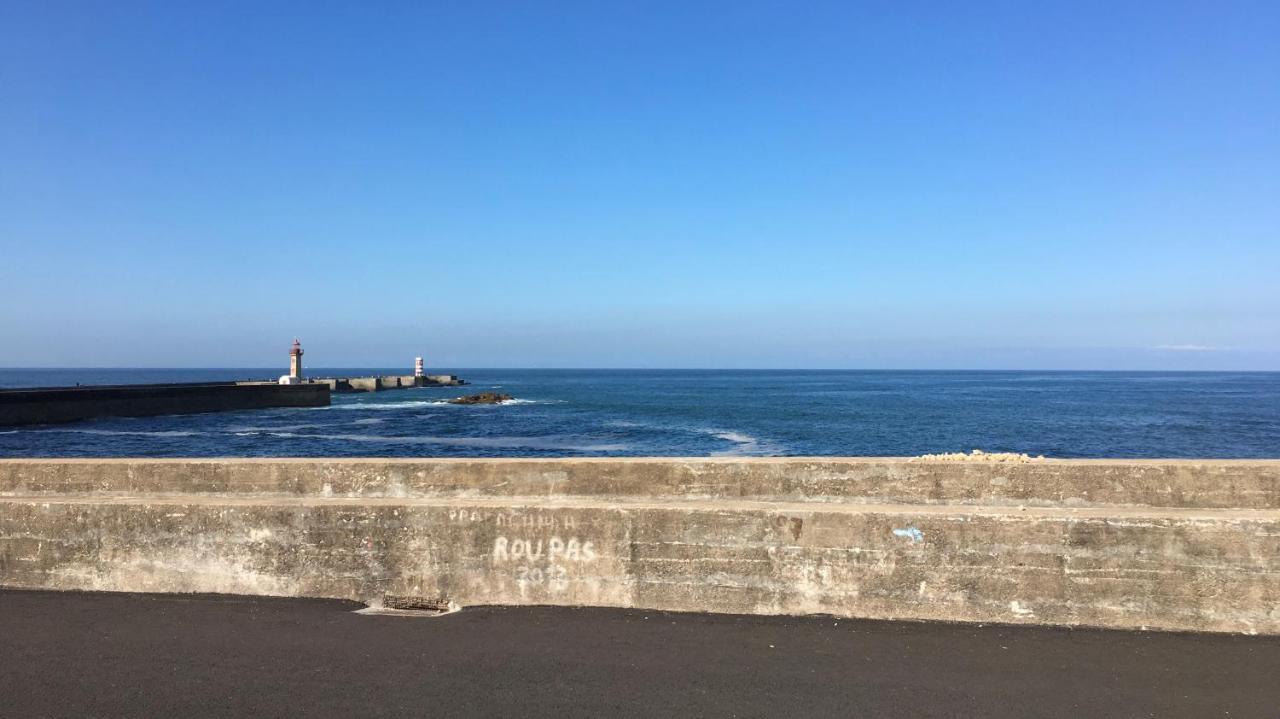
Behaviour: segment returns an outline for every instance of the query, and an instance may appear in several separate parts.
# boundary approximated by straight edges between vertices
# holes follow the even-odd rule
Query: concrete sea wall
[[[108,416],[145,416],[284,407],[325,406],[330,403],[330,387],[322,385],[282,385],[264,382],[222,382],[216,383],[161,384],[0,390],[0,426],[58,423]]]
[[[821,613],[843,616],[1051,624],[1280,634],[1280,461],[1111,461],[955,462],[900,459],[721,459],[415,460],[0,460],[0,585],[29,588],[232,593],[350,598],[379,605],[389,596],[456,603],[590,605],[768,614]]]

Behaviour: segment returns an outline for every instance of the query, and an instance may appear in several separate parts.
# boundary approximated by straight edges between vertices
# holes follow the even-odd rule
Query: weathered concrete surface
[[[91,492],[97,495],[227,495],[426,498],[490,496],[725,499],[922,504],[963,504],[1065,507],[1110,506],[1280,509],[1280,460],[1047,460],[1022,463],[937,462],[906,458],[594,458],[544,460],[526,459],[108,459],[0,460],[0,495]]]
[[[818,459],[647,460],[0,460],[0,585],[29,588],[228,593],[346,598],[377,604],[386,595],[442,598],[457,603],[587,605],[765,614],[816,613],[863,617],[1162,628],[1280,634],[1280,461],[1050,461],[1020,464]]]

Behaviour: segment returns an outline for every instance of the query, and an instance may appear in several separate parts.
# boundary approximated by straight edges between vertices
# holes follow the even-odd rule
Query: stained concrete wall
[[[440,385],[453,386],[460,386],[467,383],[455,375],[427,375],[420,378],[415,378],[418,380],[418,386]]]
[[[380,387],[379,377],[361,377],[359,378],[350,378],[346,380],[346,386],[349,391],[364,391],[369,392],[378,391]]]
[[[184,414],[279,407],[325,406],[330,403],[330,387],[323,385],[280,385],[274,382],[229,382],[217,383],[159,384],[0,390],[0,426],[58,423],[108,416],[148,416],[170,414]]]
[[[467,383],[452,375],[433,375],[422,377],[410,375],[400,376],[379,376],[348,378],[314,379],[308,381],[328,384],[334,392],[373,392],[390,389],[436,386],[460,386]]]
[[[377,604],[387,595],[441,598],[460,604],[568,604],[755,613],[823,613],[846,616],[1280,633],[1280,461],[1052,461],[1010,464],[855,459],[591,460],[0,460],[0,585],[35,588],[186,592],[201,591],[350,598]]]

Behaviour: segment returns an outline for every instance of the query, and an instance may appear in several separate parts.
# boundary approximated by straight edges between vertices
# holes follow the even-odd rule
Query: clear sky
[[[496,3],[0,2],[0,366],[283,366],[289,341],[301,336],[312,366],[406,365],[420,353],[435,367],[1090,368],[1280,369],[1280,2],[1078,2],[528,2]]]

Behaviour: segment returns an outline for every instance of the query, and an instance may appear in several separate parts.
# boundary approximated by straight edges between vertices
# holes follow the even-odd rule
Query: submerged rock
[[[496,393],[487,392],[479,394],[464,396],[449,400],[447,401],[452,404],[461,404],[465,405],[478,404],[496,404],[514,399],[511,395]]]

